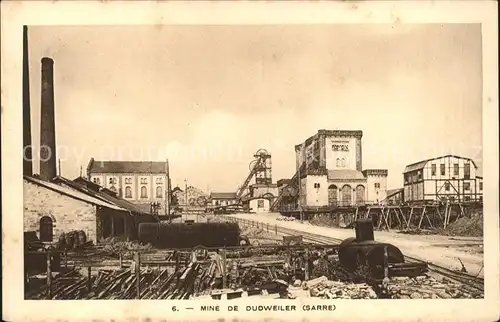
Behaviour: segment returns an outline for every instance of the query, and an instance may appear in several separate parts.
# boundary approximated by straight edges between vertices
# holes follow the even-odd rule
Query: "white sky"
[[[401,187],[404,165],[448,153],[472,158],[482,164],[482,118],[481,25],[450,24],[406,25],[351,25],[225,26],[29,27],[29,42],[33,145],[39,146],[40,61],[43,56],[53,57],[55,64],[56,135],[63,176],[76,178],[82,165],[84,170],[91,156],[98,160],[163,160],[169,158],[173,185],[183,186],[185,181],[203,190],[235,191],[249,172],[248,165],[256,149],[265,148],[272,154],[274,181],[292,176],[295,171],[295,146],[321,129],[363,130],[363,168],[384,168],[389,170],[388,188]]]

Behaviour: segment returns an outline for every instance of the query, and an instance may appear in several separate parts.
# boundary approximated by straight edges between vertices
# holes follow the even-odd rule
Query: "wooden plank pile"
[[[85,277],[75,270],[53,280],[49,299],[61,300],[68,299],[186,299],[196,291],[202,291],[210,285],[209,281],[213,272],[199,263],[193,262],[186,267],[180,268],[172,272],[172,269],[154,269],[142,267],[138,273],[129,269],[107,270],[100,269],[96,275]],[[42,299],[47,298],[47,285],[37,290],[36,294],[29,295],[29,299]]]

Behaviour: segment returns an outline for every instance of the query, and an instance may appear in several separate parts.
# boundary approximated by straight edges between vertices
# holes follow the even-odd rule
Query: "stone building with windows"
[[[87,167],[87,178],[94,183],[106,188],[117,193],[117,195],[139,206],[144,210],[149,212],[153,204],[158,206],[160,210],[159,213],[167,215],[166,211],[171,200],[170,193],[169,194],[171,183],[169,173],[169,168],[168,161],[162,162],[126,161],[97,161],[92,158]]]
[[[475,162],[469,158],[452,155],[446,155],[438,157],[424,160],[406,166],[403,173],[404,187],[404,198],[405,202],[447,201],[454,202],[461,202],[482,201],[482,190],[482,177],[478,175],[478,168]]]
[[[23,219],[25,232],[35,232],[38,238],[44,242],[56,242],[61,234],[77,230],[81,230],[85,232],[87,239],[97,243],[108,237],[122,237],[132,239],[137,238],[137,227],[140,222],[154,222],[155,218],[143,212],[120,198],[106,193],[102,187],[95,187],[83,185],[79,179],[73,181],[60,177],[53,178],[50,182],[29,176],[24,176],[23,190],[24,194],[24,214]]]
[[[300,187],[299,192],[301,206],[306,208],[339,207],[347,207],[378,202],[386,196],[386,181],[388,173],[386,169],[369,169],[362,171],[362,131],[342,130],[320,130],[304,142],[295,146],[297,174],[300,178]]]

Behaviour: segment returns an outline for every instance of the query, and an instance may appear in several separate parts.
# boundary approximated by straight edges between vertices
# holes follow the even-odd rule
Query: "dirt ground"
[[[400,248],[404,254],[413,257],[455,270],[460,270],[462,267],[461,262],[463,263],[468,273],[483,277],[484,272],[483,265],[483,237],[456,237],[436,235],[412,235],[397,233],[399,232],[375,231],[375,240],[382,242],[390,243]],[[275,213],[269,213],[267,214],[241,214],[229,215],[234,217],[257,221],[271,224],[312,233],[343,239],[354,236],[354,229],[349,229],[322,227],[313,225],[306,222],[294,221],[281,221],[276,219],[282,216]]]

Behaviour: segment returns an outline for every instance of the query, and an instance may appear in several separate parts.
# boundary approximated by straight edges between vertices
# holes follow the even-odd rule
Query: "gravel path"
[[[380,231],[375,231],[375,240],[393,244],[399,248],[406,255],[431,262],[435,264],[455,270],[460,270],[462,267],[458,258],[462,261],[466,268],[468,273],[484,277],[483,260],[483,238],[479,237],[457,237],[434,235],[411,235],[394,232]],[[313,225],[307,222],[302,223],[299,221],[280,221],[276,219],[282,217],[281,214],[269,213],[267,214],[241,214],[229,215],[233,217],[257,221],[288,228],[342,239],[354,237],[354,229],[349,229],[322,227]]]

